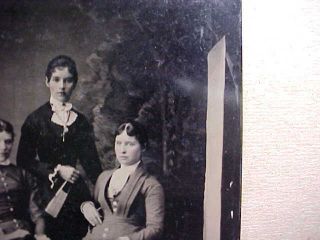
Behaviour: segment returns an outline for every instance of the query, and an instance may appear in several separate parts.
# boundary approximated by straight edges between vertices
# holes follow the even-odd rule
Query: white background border
[[[282,239],[299,240],[303,239],[314,240],[320,239],[320,103],[320,0],[243,0],[243,127],[243,158],[241,239],[262,239],[275,240]]]

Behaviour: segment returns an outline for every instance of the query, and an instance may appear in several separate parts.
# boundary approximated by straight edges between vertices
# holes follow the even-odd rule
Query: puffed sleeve
[[[53,164],[48,163],[37,160],[37,146],[39,139],[40,133],[39,126],[37,126],[36,119],[32,118],[30,115],[25,121],[21,129],[21,135],[17,155],[17,165],[22,168],[27,170],[38,177],[43,179],[47,179],[48,175],[52,172],[54,167]]]
[[[146,220],[146,225],[144,229],[127,236],[132,240],[154,240],[160,238],[163,230],[163,224],[165,208],[164,201],[164,192],[162,187],[159,182],[154,181],[153,183],[146,185],[150,185],[146,189],[145,194],[145,198]]]

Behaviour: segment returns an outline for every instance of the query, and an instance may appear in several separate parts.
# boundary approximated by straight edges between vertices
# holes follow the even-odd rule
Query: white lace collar
[[[65,138],[65,134],[69,131],[68,126],[72,125],[75,121],[77,118],[78,114],[72,110],[72,104],[67,102],[68,103],[62,103],[51,97],[50,99],[50,103],[53,113],[52,118],[51,116],[51,121],[58,125],[62,126],[63,128],[62,139],[64,142]]]

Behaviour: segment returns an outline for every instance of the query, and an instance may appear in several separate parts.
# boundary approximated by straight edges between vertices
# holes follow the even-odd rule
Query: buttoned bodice
[[[127,236],[132,240],[146,240],[157,239],[161,234],[163,225],[164,207],[164,196],[162,187],[158,181],[147,173],[141,164],[129,177],[121,192],[111,199],[108,199],[108,188],[111,177],[114,171],[104,171],[99,177],[95,189],[95,200],[100,206],[103,212],[103,220],[102,224],[96,226],[90,231],[88,233],[84,240],[113,240],[123,236]]]
[[[30,230],[30,225],[31,219],[35,221],[43,213],[38,206],[39,205],[38,198],[38,188],[35,179],[30,174],[25,171],[20,169],[13,165],[3,166],[0,165],[0,228],[4,233],[13,231],[20,228]]]

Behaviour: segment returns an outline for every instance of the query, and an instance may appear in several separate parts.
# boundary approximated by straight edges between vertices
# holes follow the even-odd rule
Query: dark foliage
[[[95,129],[96,141],[102,163],[105,169],[116,166],[113,148],[114,134],[115,127],[127,118],[136,118],[147,127],[150,139],[150,148],[144,155],[144,162],[148,164],[150,171],[157,175],[165,187],[167,202],[166,229],[165,240],[197,240],[202,238],[204,177],[205,169],[206,138],[207,58],[207,53],[224,34],[227,42],[225,119],[224,172],[222,184],[223,206],[222,239],[236,239],[240,233],[234,226],[239,226],[240,217],[239,200],[240,189],[239,168],[240,110],[241,38],[240,4],[238,0],[138,0],[134,1],[104,0],[42,1],[30,0],[28,1],[1,1],[0,6],[2,14],[0,24],[0,46],[8,52],[19,53],[22,49],[32,56],[32,46],[36,44],[39,50],[61,48],[65,45],[77,45],[79,51],[89,53],[86,62],[90,69],[90,74],[79,79],[78,94],[75,100],[76,105],[91,119]],[[85,35],[82,26],[92,25],[94,36],[89,30]],[[92,45],[96,45],[94,52],[85,48]],[[229,217],[232,209],[235,217]],[[67,28],[68,36],[63,35]],[[27,58],[20,61],[27,62]],[[64,41],[55,41],[60,38]]]
[[[113,141],[112,133],[116,125],[127,118],[136,118],[147,127],[151,139],[150,150],[144,155],[144,160],[150,167],[150,171],[156,174],[165,186],[167,194],[166,239],[201,239],[203,219],[203,199],[205,164],[206,110],[207,52],[223,35],[227,35],[229,76],[230,82],[235,84],[236,80],[235,74],[239,74],[239,44],[234,45],[233,41],[240,41],[239,28],[239,5],[234,2],[221,3],[213,3],[206,1],[178,1],[174,3],[167,1],[132,1],[96,1],[90,4],[86,1],[75,1],[78,7],[104,29],[105,39],[89,57],[87,61],[92,70],[92,77],[83,82],[84,94],[91,97],[89,104],[83,106],[93,106],[92,117],[96,133],[100,155],[106,169],[114,166]]]

